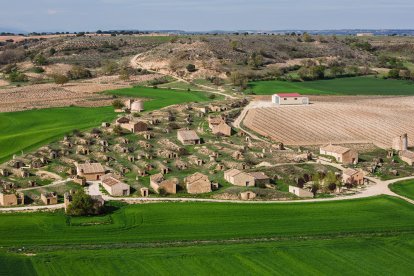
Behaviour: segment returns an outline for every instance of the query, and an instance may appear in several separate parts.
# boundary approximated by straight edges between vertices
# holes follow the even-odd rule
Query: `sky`
[[[69,0],[0,0],[0,30],[9,28],[24,31],[88,31],[121,29],[136,30],[174,30],[197,31],[222,30],[271,30],[304,29],[308,30],[335,29],[414,29],[414,0],[265,0],[246,1],[242,0]]]

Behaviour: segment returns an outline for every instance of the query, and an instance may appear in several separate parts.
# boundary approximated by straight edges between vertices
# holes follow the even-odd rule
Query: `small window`
[[[294,100],[297,100],[299,98],[294,98]]]
[[[288,98],[284,98],[285,102],[287,99]]]

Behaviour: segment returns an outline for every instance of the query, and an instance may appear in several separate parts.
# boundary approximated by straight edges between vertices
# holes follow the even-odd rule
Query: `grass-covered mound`
[[[392,184],[388,187],[395,193],[400,195],[414,200],[414,180],[406,180],[408,181],[403,181]]]

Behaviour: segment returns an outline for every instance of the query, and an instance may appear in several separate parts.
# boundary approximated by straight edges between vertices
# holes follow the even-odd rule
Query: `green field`
[[[32,149],[41,146],[59,138],[75,129],[81,130],[99,126],[102,121],[111,121],[116,117],[112,107],[87,108],[73,107],[66,108],[55,108],[4,113],[0,113],[0,163],[5,161],[10,158],[13,154]],[[148,98],[152,99],[145,104],[146,111],[155,110],[170,105],[187,102],[204,101],[208,101],[208,95],[201,92],[192,92],[137,87],[125,89],[115,90],[105,92],[113,95]]]
[[[406,181],[403,181],[392,184],[389,186],[392,191],[398,194],[414,200],[414,180],[410,180]]]
[[[160,275],[179,273],[187,275],[236,274],[250,275],[255,274],[356,274],[361,275],[375,274],[384,275],[388,274],[409,275],[414,268],[414,206],[400,199],[384,196],[374,198],[336,202],[268,204],[167,203],[123,206],[109,215],[98,218],[68,218],[62,213],[1,214],[0,219],[0,234],[5,238],[0,240],[0,273],[10,274],[14,264],[20,263],[19,274],[64,275],[86,274],[97,275],[131,274]]]
[[[147,87],[134,87],[132,88],[128,88],[116,90],[111,90],[104,93],[113,95],[129,97],[133,97],[148,98],[153,100],[145,103],[145,107],[146,111],[158,109],[171,105],[184,103],[189,102],[201,102],[209,100],[208,93],[200,92],[190,92],[179,90],[159,89],[161,88],[156,89]]]
[[[75,129],[81,130],[97,126],[102,122],[114,119],[115,115],[112,107],[89,108],[70,107],[66,108],[55,108],[17,112],[4,113],[0,113],[0,163],[11,157],[14,153],[18,153],[38,147],[58,138]]]
[[[281,92],[297,92],[302,94],[319,95],[414,95],[414,82],[410,81],[384,79],[369,76],[365,77],[340,78],[336,79],[301,82],[275,81],[259,81],[249,83],[249,90],[259,95],[269,95]]]

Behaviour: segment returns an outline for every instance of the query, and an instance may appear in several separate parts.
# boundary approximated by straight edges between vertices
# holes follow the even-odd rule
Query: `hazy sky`
[[[178,29],[191,31],[196,30],[234,30],[247,29],[266,30],[289,29],[329,29],[352,28],[372,28],[376,29],[387,28],[414,28],[414,0],[257,0],[253,1],[237,0],[88,0],[0,0],[0,28],[15,28],[27,31],[88,31],[116,29]]]

